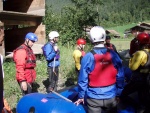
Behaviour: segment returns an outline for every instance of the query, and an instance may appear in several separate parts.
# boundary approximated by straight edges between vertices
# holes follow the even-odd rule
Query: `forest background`
[[[113,29],[120,33],[121,38],[117,39],[112,38],[112,42],[116,45],[118,51],[129,49],[130,40],[134,37],[131,36],[127,38],[124,38],[124,31],[136,25],[140,22],[150,22],[150,0],[46,0],[46,13],[42,23],[46,25],[46,36],[48,36],[48,33],[53,30],[57,30],[60,34],[60,38],[58,43],[60,50],[60,63],[61,61],[60,69],[60,73],[59,88],[63,88],[71,85],[76,84],[77,76],[75,72],[74,66],[74,62],[72,57],[72,53],[75,48],[76,41],[80,36],[86,39],[88,43],[87,44],[85,50],[86,51],[90,50],[92,46],[88,39],[88,37],[83,29],[88,26],[92,26],[99,25],[103,26],[106,29]],[[20,89],[17,82],[15,78],[15,67],[14,62],[10,59],[5,59],[4,62],[4,73],[5,71],[4,86],[5,98],[6,98],[14,113],[16,113],[16,109],[18,101],[22,97]],[[37,73],[36,84],[36,88],[39,93],[46,93],[46,88],[45,84],[47,80],[48,74],[47,76],[47,71],[46,62],[43,55],[37,56],[37,65],[36,69]]]

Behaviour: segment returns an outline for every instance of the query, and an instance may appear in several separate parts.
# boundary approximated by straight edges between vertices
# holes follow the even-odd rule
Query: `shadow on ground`
[[[71,77],[67,78],[67,79],[65,83],[66,88],[67,87],[70,86],[75,85],[74,81],[76,81],[72,78]]]
[[[38,88],[41,86],[36,82],[35,81],[32,85],[33,90],[33,94],[35,92],[38,92]]]
[[[42,82],[46,89],[46,92],[49,93],[48,89],[49,85],[49,78],[47,78],[47,79],[42,81]]]
[[[13,108],[12,111],[13,113],[17,113],[16,110],[16,108]]]

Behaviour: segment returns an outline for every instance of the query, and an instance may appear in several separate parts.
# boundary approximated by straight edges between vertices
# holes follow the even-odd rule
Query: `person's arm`
[[[134,41],[132,40],[131,39],[130,46],[129,53],[131,57],[133,53],[133,45]]]
[[[46,60],[49,61],[53,59],[54,59],[54,58],[56,55],[57,54],[54,50],[52,45],[50,44],[48,44],[44,47],[46,48],[45,55],[46,56]]]
[[[112,44],[113,49],[116,53],[117,51],[117,50],[114,44]]]
[[[135,37],[131,42],[130,44],[130,48],[129,53],[131,57],[132,57],[132,56],[135,52],[139,50],[139,46],[138,41]]]
[[[121,93],[124,87],[124,83],[125,77],[124,76],[124,72],[121,59],[120,58],[116,52],[113,51],[111,52],[112,56],[112,60],[115,68],[116,68],[118,72],[116,76],[116,80],[117,94],[116,96],[120,96]]]
[[[138,69],[141,64],[143,66],[147,61],[147,54],[143,51],[136,51],[138,52],[134,53],[133,57],[130,58],[129,63],[129,68],[133,71]]]
[[[115,45],[112,44],[113,49],[118,55],[122,60],[122,58],[119,53],[118,53],[116,48]]]
[[[78,91],[79,89],[78,94],[78,100],[74,103],[77,105],[81,103],[85,104],[84,103],[84,100],[85,94],[87,90],[88,86],[88,81],[89,83],[88,79],[88,75],[94,68],[94,63],[93,65],[94,61],[94,57],[91,56],[93,56],[92,53],[88,53],[82,58],[81,63],[81,67],[79,76],[78,81]]]
[[[79,70],[80,70],[80,66],[81,66],[80,62],[81,58],[81,52],[79,50],[75,50],[73,53],[73,57],[75,62],[75,67]]]
[[[84,98],[85,93],[88,87],[88,81],[89,83],[88,78],[88,74],[91,73],[91,72],[94,68],[94,57],[92,53],[90,52],[88,53],[82,58],[81,63],[81,67],[79,76],[78,80],[79,92],[78,97],[80,98]]]
[[[25,69],[26,57],[26,51],[24,49],[20,49],[16,51],[15,56],[15,60],[14,58],[16,65],[16,72],[19,76],[18,75],[19,79],[18,77],[19,82],[24,81],[26,81],[24,69]]]
[[[117,95],[115,96],[119,97],[121,95],[123,88],[124,90],[125,83],[125,79],[123,67],[120,67],[118,70],[118,72],[116,78],[116,83],[117,91]]]
[[[130,68],[126,66],[123,67],[124,71],[125,81],[126,85],[130,80],[132,75],[132,72]]]

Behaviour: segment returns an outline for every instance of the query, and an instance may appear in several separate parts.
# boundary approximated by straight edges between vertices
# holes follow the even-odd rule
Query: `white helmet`
[[[103,27],[99,26],[94,26],[90,31],[89,36],[90,34],[90,39],[93,43],[96,42],[105,41],[106,37],[106,33]]]
[[[51,31],[48,36],[49,36],[49,39],[54,39],[55,37],[59,37],[59,33],[56,31]]]

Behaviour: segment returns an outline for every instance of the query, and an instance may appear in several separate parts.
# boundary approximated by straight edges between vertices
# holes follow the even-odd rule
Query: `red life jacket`
[[[95,61],[95,67],[93,71],[89,74],[89,86],[92,87],[102,87],[111,85],[116,83],[116,79],[117,71],[114,66],[112,62],[112,58],[111,57],[110,52],[106,52],[105,54],[96,54],[93,50],[92,54],[93,53]]]
[[[110,43],[109,47],[105,42],[104,46],[109,49],[114,50],[113,45]]]
[[[19,73],[17,71],[16,76],[16,78],[18,82],[19,82],[25,79],[28,83],[31,83],[35,81],[36,76],[36,72],[34,68],[36,67],[36,58],[31,48],[30,48],[23,44],[24,45],[22,45],[15,50],[14,51],[14,56],[13,54],[14,61],[15,63],[15,58],[16,56],[15,55],[16,51],[20,49],[24,49],[25,50],[27,55],[26,54],[26,59],[24,73],[24,79],[21,78]]]
[[[26,53],[27,57],[26,60],[25,69],[35,68],[36,66],[36,58],[31,48],[27,47],[26,45],[22,44],[21,46],[16,49],[15,49],[13,53],[14,53],[13,58],[15,58],[15,54],[17,50],[21,49],[25,49],[27,54]]]

